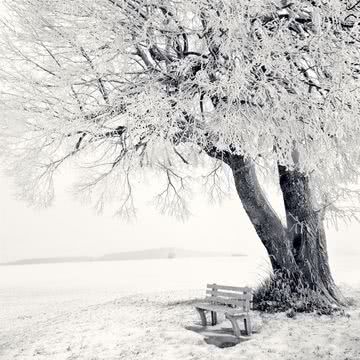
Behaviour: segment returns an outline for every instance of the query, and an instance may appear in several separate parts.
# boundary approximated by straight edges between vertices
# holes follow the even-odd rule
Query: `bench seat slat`
[[[193,305],[196,307],[205,310],[217,312],[230,314],[231,315],[238,315],[245,314],[248,312],[246,311],[245,311],[241,308],[233,308],[225,306],[218,305],[206,303],[197,303]]]
[[[207,297],[206,296],[205,301],[211,303],[216,303],[228,305],[232,305],[241,307],[245,307],[246,305],[246,300],[238,300],[226,298],[211,296],[213,297]]]

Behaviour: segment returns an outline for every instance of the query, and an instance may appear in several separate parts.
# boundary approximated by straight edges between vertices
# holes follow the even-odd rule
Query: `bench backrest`
[[[233,307],[240,308],[247,313],[251,308],[252,298],[252,289],[248,287],[238,287],[222,285],[214,284],[207,284],[206,295],[206,300],[212,303],[220,305],[227,305]]]

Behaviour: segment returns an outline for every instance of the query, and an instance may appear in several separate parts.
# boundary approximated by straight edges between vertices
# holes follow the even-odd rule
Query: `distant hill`
[[[18,265],[35,264],[39,264],[58,263],[79,262],[86,262],[95,261],[98,259],[95,257],[90,257],[81,256],[77,257],[59,257],[41,258],[37,258],[23,259],[5,263],[0,263],[0,265]]]
[[[0,264],[1,265],[14,265],[37,264],[59,263],[78,262],[110,261],[138,260],[153,259],[162,259],[185,258],[208,257],[247,256],[246,255],[237,253],[235,254],[219,252],[214,252],[190,250],[175,248],[158,248],[154,249],[148,249],[135,251],[131,251],[107,254],[97,257],[88,257],[84,256],[72,257],[62,257],[40,258],[24,259]]]
[[[210,252],[190,250],[175,248],[159,248],[157,249],[148,249],[136,251],[132,251],[108,254],[100,258],[102,260],[125,260],[148,259],[176,258],[199,257],[209,257],[230,256],[230,253]]]

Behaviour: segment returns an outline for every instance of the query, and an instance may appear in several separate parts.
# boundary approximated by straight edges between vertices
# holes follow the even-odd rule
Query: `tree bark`
[[[299,282],[304,287],[322,294],[328,303],[339,304],[344,302],[342,297],[334,282],[329,267],[322,213],[315,209],[308,177],[296,170],[290,171],[281,166],[278,167],[280,184],[283,196],[287,222],[286,229],[269,203],[258,181],[254,163],[239,155],[231,155],[227,163],[232,170],[237,192],[242,202],[243,206],[259,237],[268,252],[274,273],[290,274],[292,281]]]
[[[258,235],[269,255],[273,270],[287,269],[290,271],[295,271],[297,267],[292,251],[291,244],[288,238],[286,230],[275,212],[269,203],[257,179],[254,163],[249,160],[245,160],[241,155],[233,155],[229,163],[233,173],[236,189],[240,198],[244,208]]]
[[[318,290],[331,301],[342,303],[343,298],[336,286],[330,271],[326,242],[326,238],[323,221],[323,214],[321,209],[316,209],[309,182],[309,178],[297,170],[288,170],[283,166],[278,166],[280,186],[283,196],[287,222],[287,229],[288,237],[292,245],[294,258],[308,286],[314,290]]]

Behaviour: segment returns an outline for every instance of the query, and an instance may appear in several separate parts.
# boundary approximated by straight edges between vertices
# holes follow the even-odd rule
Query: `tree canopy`
[[[214,160],[214,172],[229,154],[239,154],[270,170],[276,163],[289,169],[297,169],[310,178],[319,209],[323,207],[332,208],[334,201],[352,194],[349,185],[358,179],[360,122],[359,118],[359,58],[360,40],[358,14],[359,4],[338,0],[325,1],[215,0],[95,0],[5,0],[7,10],[2,17],[1,44],[1,104],[20,124],[15,140],[8,138],[11,157],[15,159],[26,198],[46,205],[53,198],[52,176],[60,166],[71,159],[87,171],[79,188],[98,195],[100,205],[111,195],[104,195],[106,186],[123,191],[122,210],[131,214],[131,175],[148,167],[161,171],[167,180],[164,204],[181,206],[181,191],[184,186],[181,169],[196,165],[210,155]],[[15,125],[9,120],[9,129]]]

